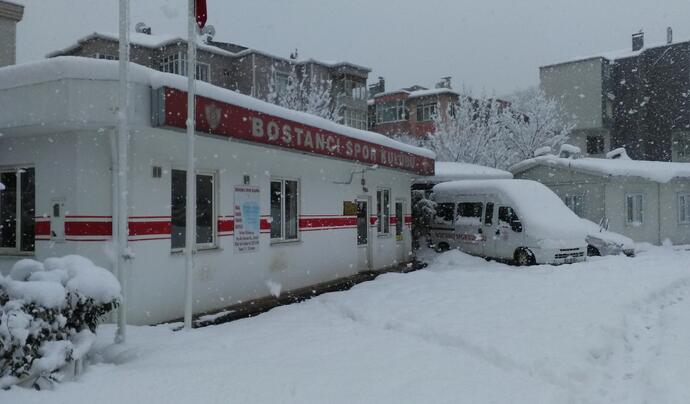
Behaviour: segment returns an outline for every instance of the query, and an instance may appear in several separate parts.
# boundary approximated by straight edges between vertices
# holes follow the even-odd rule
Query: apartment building
[[[18,22],[22,20],[24,11],[24,6],[11,2],[0,0],[0,67],[16,64],[16,26]]]
[[[385,91],[385,81],[379,77],[379,82],[368,87],[372,97],[369,101],[369,129],[388,136],[408,136],[416,138],[422,138],[434,132],[434,118],[438,113],[445,114],[449,106],[458,103],[460,94],[451,88],[450,77],[443,79],[433,90],[418,85],[393,91]]]
[[[624,146],[632,159],[647,160],[690,162],[690,119],[688,99],[690,95],[690,41],[674,42],[670,27],[667,32],[667,42],[659,44],[645,45],[643,32],[632,35],[632,47],[625,51],[610,52],[541,67],[540,72],[541,87],[546,95],[559,101],[568,115],[575,120],[576,126],[570,142],[577,145],[590,156],[600,157],[610,150]]]
[[[330,82],[331,100],[329,107],[341,117],[341,123],[360,129],[367,129],[367,99],[366,84],[370,68],[347,62],[327,62],[311,59],[299,60],[295,51],[289,59],[233,43],[216,41],[207,35],[198,42],[196,78],[212,84],[266,101],[270,101],[272,93],[283,91],[294,77],[305,82]],[[168,35],[152,35],[148,27],[131,34],[131,61],[164,72],[186,75],[187,39]],[[47,57],[68,56],[78,56],[114,60],[118,58],[118,34],[94,33],[80,39],[74,44],[65,49],[50,53]]]

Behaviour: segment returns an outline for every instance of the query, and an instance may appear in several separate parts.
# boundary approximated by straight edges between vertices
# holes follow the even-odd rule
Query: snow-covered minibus
[[[578,262],[586,260],[586,232],[579,218],[547,187],[534,180],[487,180],[455,181],[438,184],[433,189],[432,198],[436,203],[436,214],[432,220],[431,237],[432,243],[440,250],[457,248],[470,254],[498,260],[512,261],[519,265],[542,264],[558,264]]]

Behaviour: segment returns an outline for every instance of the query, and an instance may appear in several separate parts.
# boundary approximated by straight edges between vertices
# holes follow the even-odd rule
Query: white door
[[[395,203],[394,209],[395,225],[395,232],[397,256],[396,259],[398,263],[408,262],[410,259],[407,249],[406,237],[405,233],[404,200],[398,199]]]
[[[358,271],[365,271],[373,269],[372,254],[372,233],[370,223],[370,198],[366,197],[362,198],[358,198],[356,202],[357,206],[357,235],[356,239],[358,259]]]

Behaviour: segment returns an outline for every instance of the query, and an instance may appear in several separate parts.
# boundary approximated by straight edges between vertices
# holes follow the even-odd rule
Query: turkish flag
[[[196,21],[200,29],[203,29],[206,24],[207,20],[207,7],[206,0],[196,0]]]

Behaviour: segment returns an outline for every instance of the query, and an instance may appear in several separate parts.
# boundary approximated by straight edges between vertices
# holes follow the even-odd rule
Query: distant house
[[[367,93],[366,83],[370,69],[356,64],[345,62],[320,61],[313,59],[298,60],[296,52],[289,58],[285,58],[236,44],[218,41],[208,38],[198,43],[196,78],[214,85],[231,90],[269,102],[271,92],[280,91],[287,87],[293,69],[299,81],[305,78],[308,84],[312,78],[318,82],[331,81],[331,109],[336,111],[342,118],[340,123],[360,129],[367,130]],[[186,75],[187,41],[179,36],[151,34],[148,28],[144,32],[130,33],[131,53],[131,61],[147,67],[165,72]],[[119,38],[117,34],[96,32],[78,40],[67,48],[50,53],[47,57],[70,56],[78,56],[110,60],[118,60],[118,46]]]
[[[435,175],[415,178],[412,187],[413,190],[430,190],[435,185],[444,182],[460,180],[477,180],[500,179],[512,179],[513,175],[510,172],[494,168],[473,164],[458,162],[441,162],[437,161],[435,164]]]
[[[672,31],[668,28],[666,43],[645,45],[643,33],[633,34],[631,48],[614,52],[602,52],[593,56],[573,58],[567,61],[540,67],[540,87],[548,97],[558,100],[564,111],[576,125],[571,134],[569,142],[578,146],[591,157],[602,157],[608,150],[624,147],[633,159],[644,160],[690,162],[690,57],[690,41],[673,42]]]
[[[608,224],[610,230],[623,234],[638,242],[660,244],[667,239],[676,244],[690,244],[690,163],[679,163],[631,160],[627,159],[567,158],[545,155],[526,160],[510,168],[515,178],[539,181],[554,191],[578,215],[597,223]]]

